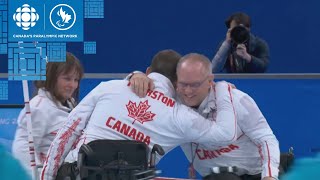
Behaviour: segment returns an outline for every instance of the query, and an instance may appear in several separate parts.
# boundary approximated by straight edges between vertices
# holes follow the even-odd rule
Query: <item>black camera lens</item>
[[[237,44],[242,44],[248,41],[249,37],[250,39],[250,34],[248,30],[243,26],[240,25],[235,27],[231,30],[230,35],[230,36],[233,42]]]

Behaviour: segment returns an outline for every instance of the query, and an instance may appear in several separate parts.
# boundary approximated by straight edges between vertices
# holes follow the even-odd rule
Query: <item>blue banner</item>
[[[68,42],[83,41],[83,1],[75,0],[63,0],[59,1],[45,0],[41,1],[35,0],[16,0],[9,2],[8,17],[8,22],[9,26],[8,37],[9,41],[13,42],[22,41],[28,41],[32,42],[36,41],[43,42]]]

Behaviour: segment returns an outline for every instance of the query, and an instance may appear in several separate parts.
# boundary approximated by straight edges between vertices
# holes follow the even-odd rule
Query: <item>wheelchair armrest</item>
[[[151,155],[150,160],[150,168],[154,168],[155,166],[156,153],[162,156],[166,153],[165,152],[161,146],[157,144],[155,144],[152,149],[151,152],[150,157]]]
[[[86,171],[82,170],[83,167],[84,157],[89,157],[94,153],[92,149],[89,145],[85,144],[84,144],[80,147],[78,155],[77,167],[80,173],[80,177],[88,177],[88,171]]]
[[[293,164],[294,160],[294,155],[291,153],[281,153],[280,156],[280,172],[281,170],[284,171],[279,173],[286,173],[290,168]]]
[[[158,152],[156,153],[162,156],[166,153],[165,152],[161,146],[157,144],[155,144],[152,149],[151,153]]]
[[[80,147],[79,152],[79,153],[83,153],[87,156],[89,157],[94,153],[92,149],[89,145],[85,144],[84,144]]]

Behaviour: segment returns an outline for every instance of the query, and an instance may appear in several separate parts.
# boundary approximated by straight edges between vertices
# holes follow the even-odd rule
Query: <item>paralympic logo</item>
[[[50,15],[50,22],[53,27],[59,30],[67,30],[69,29],[73,26],[76,21],[76,14],[73,8],[70,6],[66,4],[58,4],[51,10]]]

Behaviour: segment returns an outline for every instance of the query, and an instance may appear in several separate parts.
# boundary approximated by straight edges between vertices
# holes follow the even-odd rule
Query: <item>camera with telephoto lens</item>
[[[235,47],[239,44],[245,44],[248,48],[248,42],[250,37],[250,33],[248,29],[244,26],[242,24],[240,25],[239,25],[233,28],[230,33],[231,41],[234,47]]]
[[[240,44],[244,44],[246,48],[246,51],[249,52],[249,45],[250,33],[248,29],[242,24],[240,24],[232,29],[230,33],[231,41],[231,51],[234,67],[235,68],[234,71],[237,72],[244,72],[245,64],[246,66],[246,61],[239,57],[236,52],[237,50],[237,46]]]

